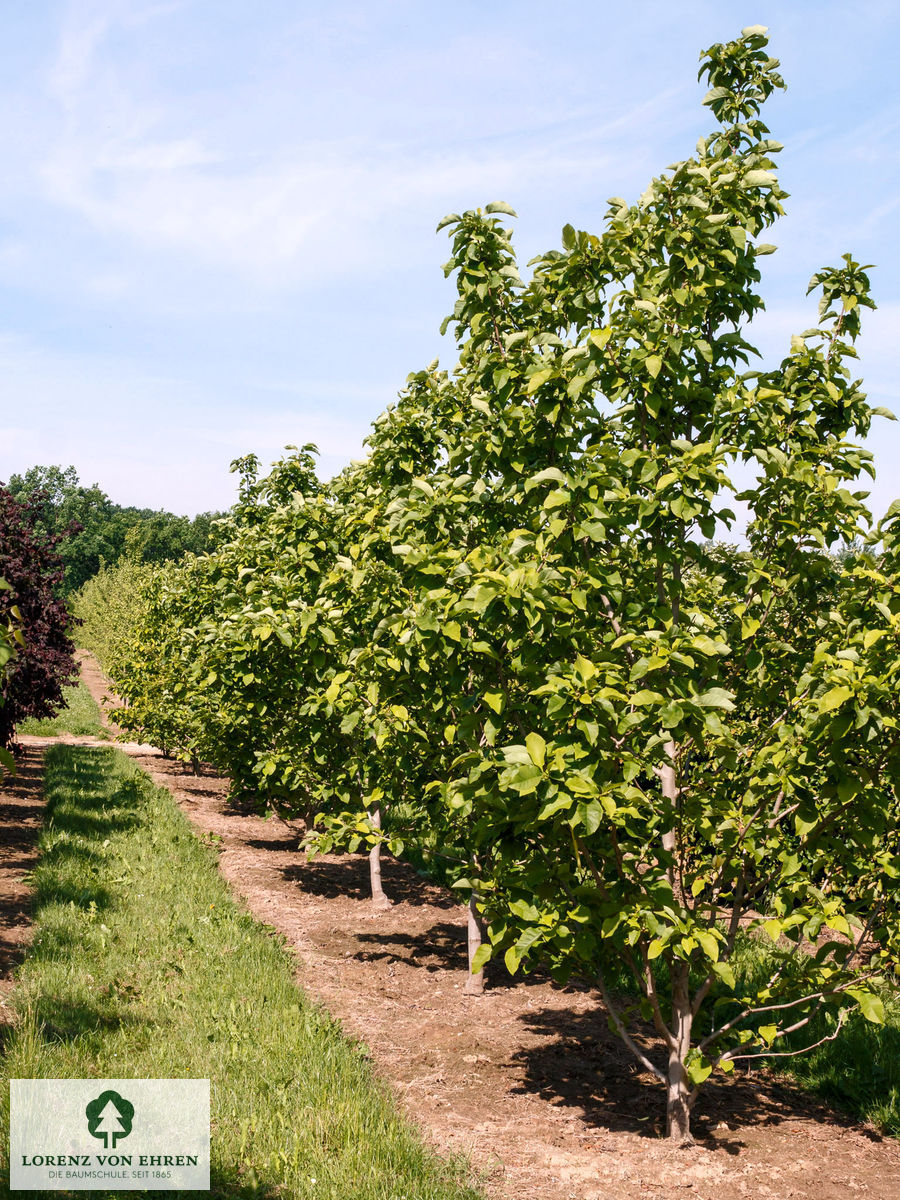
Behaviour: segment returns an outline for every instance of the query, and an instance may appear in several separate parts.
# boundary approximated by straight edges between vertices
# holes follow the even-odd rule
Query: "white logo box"
[[[209,1190],[210,1080],[83,1079],[47,1080],[11,1079],[10,1084],[10,1184],[12,1190]]]

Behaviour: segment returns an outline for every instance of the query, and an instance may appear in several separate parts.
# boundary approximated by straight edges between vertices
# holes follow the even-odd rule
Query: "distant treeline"
[[[56,548],[64,568],[61,590],[65,596],[75,592],[104,566],[116,563],[126,555],[137,561],[156,563],[177,559],[187,552],[199,553],[209,549],[215,542],[215,520],[223,514],[209,511],[190,518],[163,511],[116,504],[97,484],[89,486],[80,483],[75,466],[33,466],[20,475],[15,473],[3,487],[19,501],[37,501],[40,507],[39,522],[46,534],[63,534]]]

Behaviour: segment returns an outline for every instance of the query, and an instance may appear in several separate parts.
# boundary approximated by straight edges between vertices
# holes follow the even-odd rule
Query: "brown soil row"
[[[12,973],[28,946],[31,932],[29,873],[37,861],[36,842],[43,818],[41,751],[30,746],[18,760],[15,778],[7,775],[0,779],[0,1035],[9,1023],[11,1014],[5,1003],[12,988]]]
[[[699,1103],[695,1122],[698,1145],[675,1151],[661,1138],[663,1099],[659,1086],[642,1072],[608,1030],[603,1007],[588,989],[559,987],[535,976],[513,981],[495,973],[482,999],[464,996],[465,912],[454,897],[400,862],[386,861],[384,887],[396,902],[388,912],[374,912],[368,900],[365,857],[332,855],[308,862],[291,829],[227,802],[227,782],[211,774],[193,776],[149,747],[126,746],[137,763],[171,792],[197,829],[218,843],[222,874],[256,917],[282,933],[296,953],[298,983],[367,1045],[378,1069],[435,1147],[469,1153],[491,1196],[535,1200],[632,1200],[684,1196],[715,1200],[746,1198],[844,1200],[849,1193],[878,1200],[900,1200],[900,1144],[840,1118],[816,1100],[763,1072],[712,1085]],[[95,664],[83,663],[84,679],[97,697],[106,685]]]

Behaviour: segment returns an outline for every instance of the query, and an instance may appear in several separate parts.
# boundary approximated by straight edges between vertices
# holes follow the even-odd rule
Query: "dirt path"
[[[124,732],[110,719],[109,710],[120,702],[93,654],[80,649],[76,654],[82,680],[100,709],[101,724],[114,736],[121,736]]]
[[[31,929],[29,873],[37,861],[36,843],[42,822],[44,802],[41,786],[41,751],[30,746],[18,761],[16,777],[7,775],[0,779],[0,1034],[9,1023],[6,999],[12,987],[12,974],[29,942]]]
[[[330,856],[308,863],[291,830],[228,803],[226,782],[213,775],[192,776],[148,747],[124,747],[158,784],[168,787],[192,822],[219,845],[221,871],[255,916],[284,935],[297,954],[299,984],[367,1045],[378,1068],[438,1148],[465,1151],[485,1174],[489,1194],[519,1200],[661,1200],[683,1195],[699,1199],[844,1200],[848,1194],[878,1200],[900,1200],[900,1144],[838,1117],[815,1100],[764,1073],[714,1085],[700,1102],[696,1118],[697,1147],[673,1152],[660,1138],[663,1098],[656,1082],[640,1074],[627,1052],[608,1031],[602,1007],[590,992],[530,978],[514,982],[496,974],[483,999],[464,998],[465,913],[452,897],[403,864],[388,859],[384,869],[385,888],[396,902],[390,912],[374,914],[366,898],[366,862],[362,856]],[[95,665],[84,663],[84,678],[96,697],[105,684]]]

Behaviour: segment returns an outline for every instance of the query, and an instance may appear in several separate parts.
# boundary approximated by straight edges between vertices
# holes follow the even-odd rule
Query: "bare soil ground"
[[[844,1200],[848,1194],[878,1200],[900,1200],[900,1143],[836,1115],[823,1104],[764,1071],[710,1085],[694,1117],[697,1146],[673,1151],[661,1137],[663,1096],[607,1028],[603,1007],[590,991],[576,987],[562,988],[535,976],[514,980],[496,972],[483,998],[464,997],[465,911],[448,892],[428,882],[407,865],[388,859],[383,869],[385,889],[395,902],[388,912],[374,912],[367,898],[367,862],[363,856],[328,856],[308,862],[292,829],[227,801],[227,782],[211,773],[195,776],[149,747],[123,746],[157,783],[168,788],[190,819],[219,849],[222,873],[255,916],[282,934],[296,953],[298,983],[366,1044],[377,1067],[434,1145],[470,1155],[490,1196],[534,1200],[631,1200],[688,1196],[699,1199]],[[93,662],[83,662],[84,679],[97,698],[106,684]]]
[[[28,747],[18,760],[16,777],[7,776],[0,780],[0,1040],[4,1029],[9,1023],[6,1000],[12,987],[12,973],[28,945],[31,931],[29,873],[37,862],[36,842],[43,818],[43,797],[41,789],[41,754],[38,748]]]

